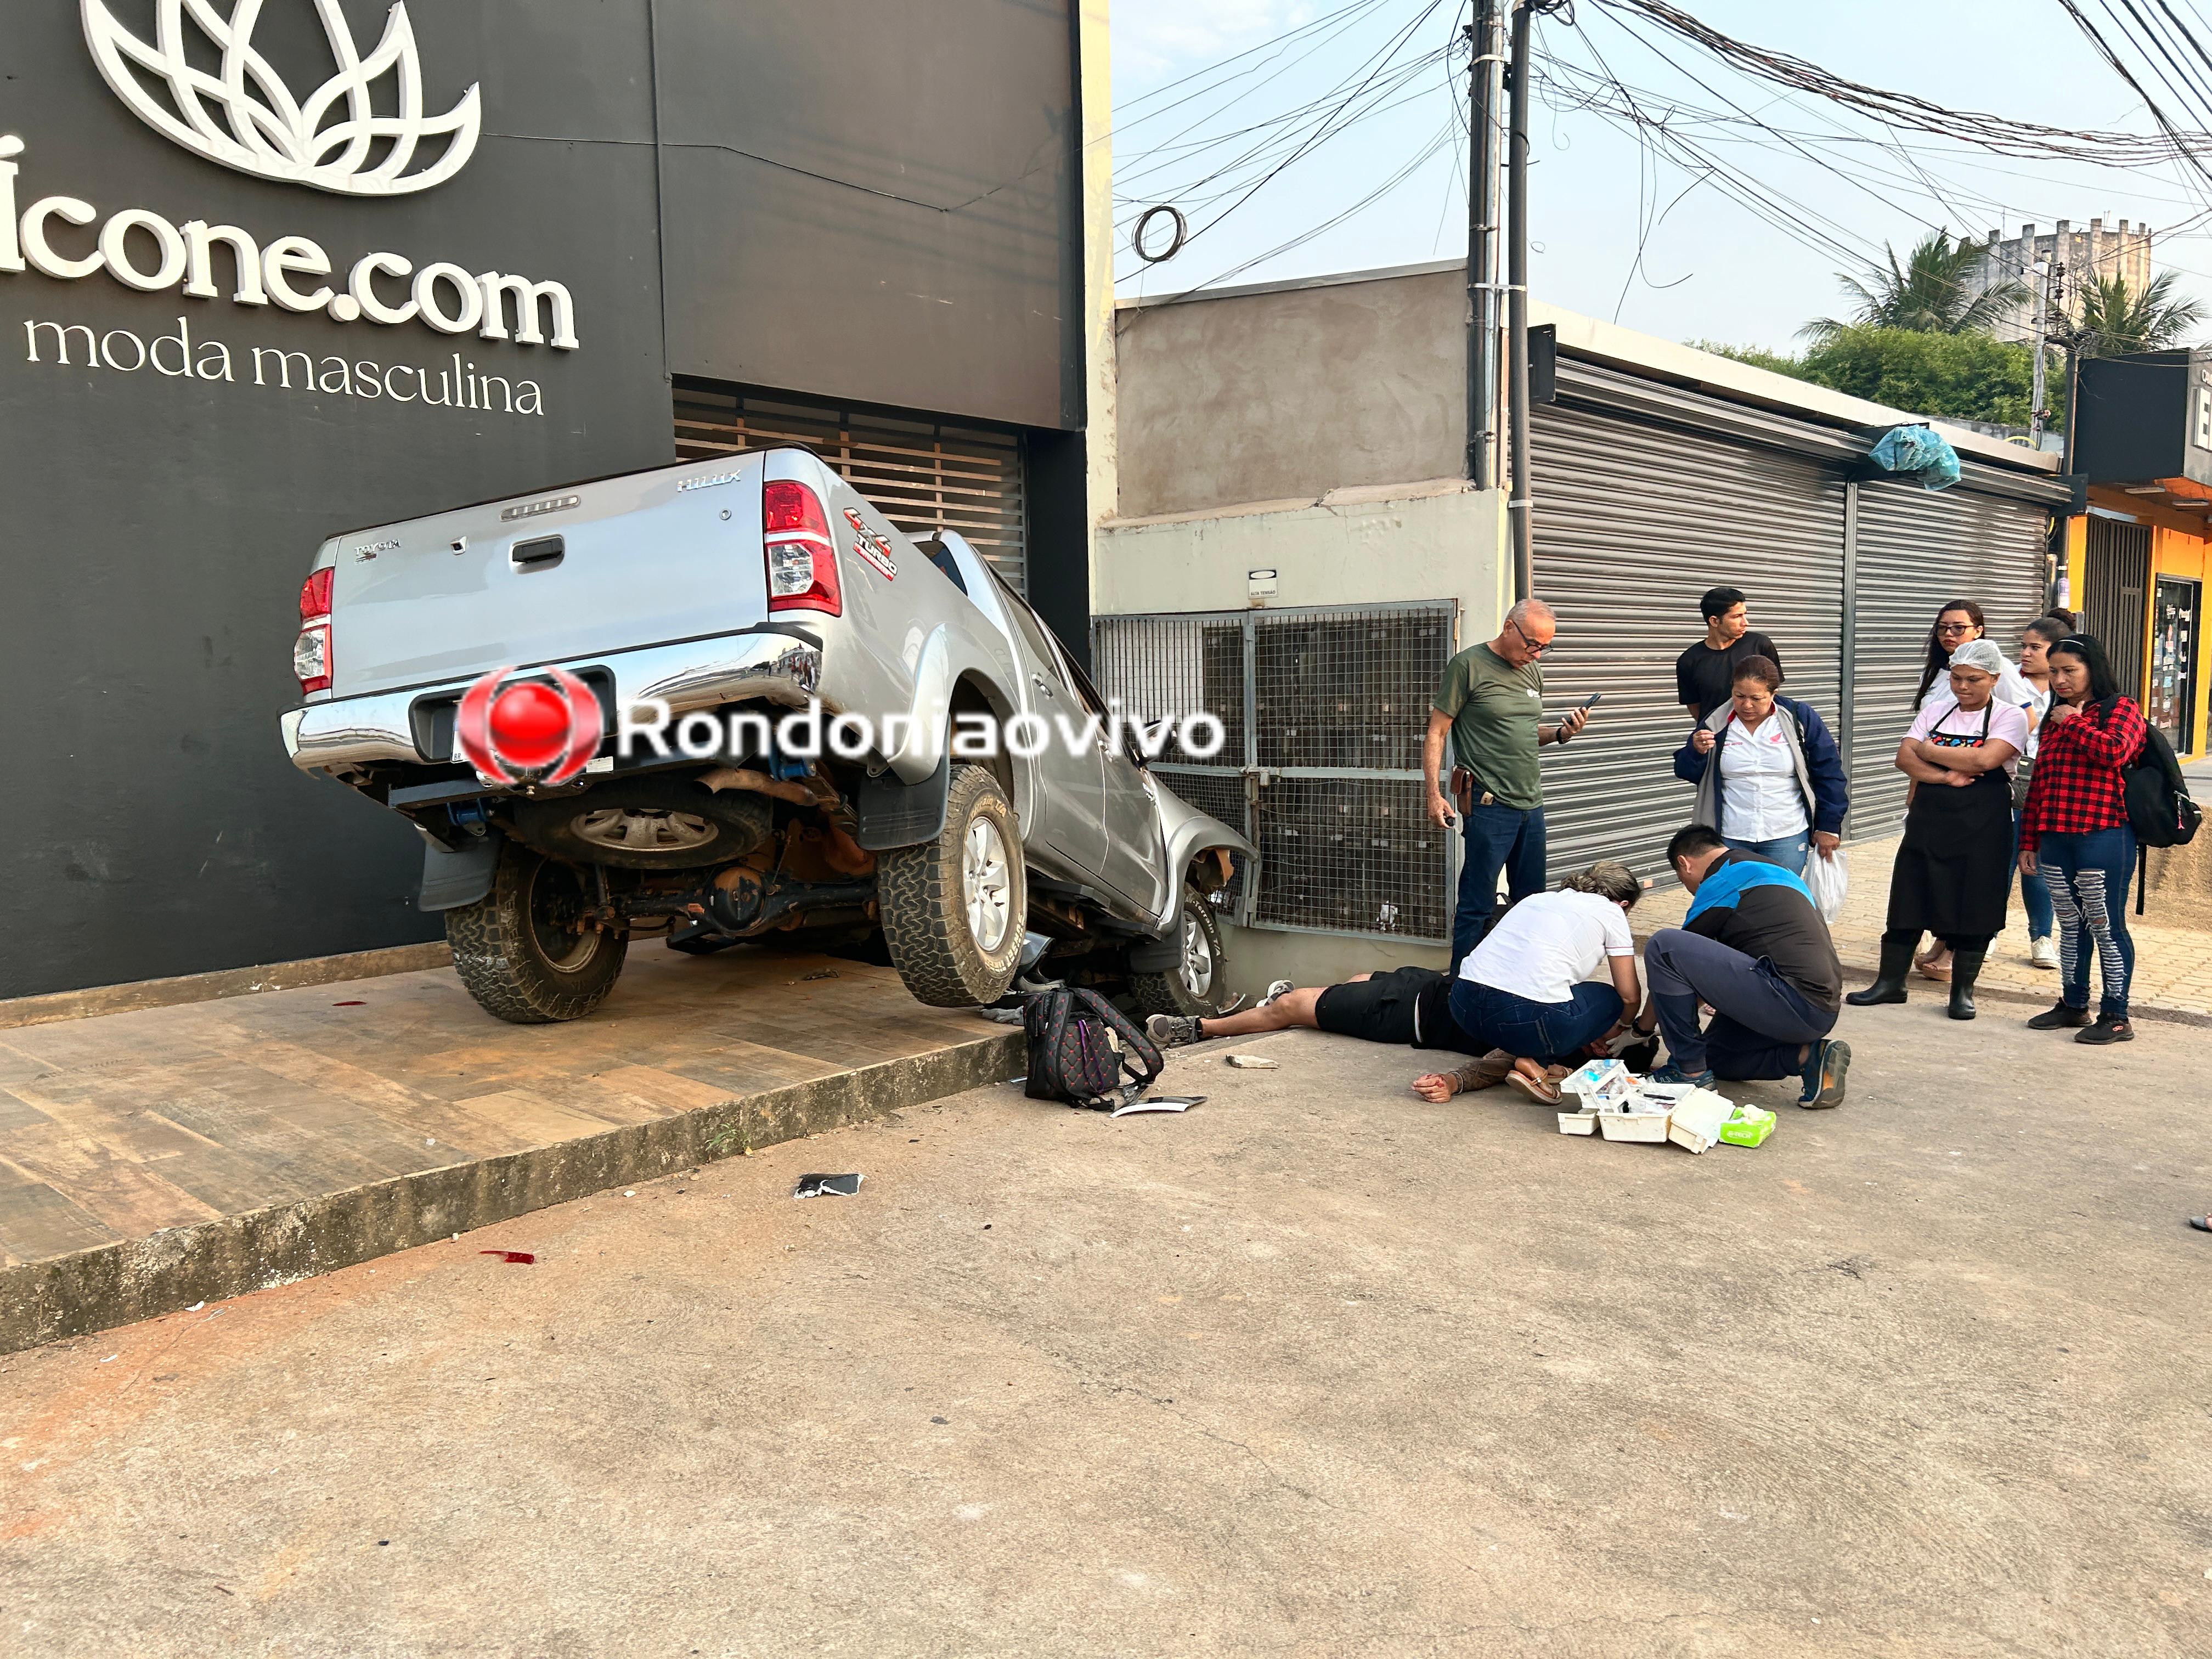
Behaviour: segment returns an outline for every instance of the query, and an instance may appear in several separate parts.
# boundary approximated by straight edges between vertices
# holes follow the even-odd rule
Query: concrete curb
[[[2014,987],[1978,982],[1973,992],[1978,1004],[1995,1000],[2045,1010],[2057,1000],[2058,974],[2049,975],[2050,989],[2045,992],[2026,991]],[[2212,1014],[2131,1001],[2130,1011],[2131,1019],[2212,1028]],[[1880,972],[1875,962],[1842,959],[1842,966],[1851,978],[1845,987],[1847,992],[1861,988],[1860,975],[1868,983]],[[1948,982],[1929,981],[1915,973],[1908,978],[1908,995],[1923,993],[1934,1000],[1948,999]]]
[[[840,1073],[549,1146],[399,1176],[339,1192],[0,1270],[0,1355],[324,1273],[576,1199],[762,1147],[823,1133],[1018,1076],[1025,1059],[1024,1037],[1017,1030]]]
[[[182,1006],[271,991],[335,983],[450,966],[450,945],[441,941],[251,967],[0,1000],[0,1029],[11,1029],[144,1009]]]

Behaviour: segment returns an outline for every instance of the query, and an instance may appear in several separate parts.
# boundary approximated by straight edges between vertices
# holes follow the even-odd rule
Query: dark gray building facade
[[[948,0],[922,8],[843,0],[266,0],[246,39],[203,21],[251,13],[231,1],[85,0],[15,9],[0,41],[0,591],[7,793],[17,830],[0,903],[0,997],[286,960],[436,937],[413,906],[420,848],[404,824],[288,764],[276,721],[300,699],[289,667],[300,581],[317,544],[333,532],[674,460],[687,403],[695,449],[733,418],[756,435],[778,422],[834,448],[842,427],[902,434],[910,448],[996,457],[1006,552],[1065,637],[1086,637],[1081,187],[1075,6],[1058,0]]]

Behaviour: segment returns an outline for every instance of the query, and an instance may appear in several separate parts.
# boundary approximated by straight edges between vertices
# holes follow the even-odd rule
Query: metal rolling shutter
[[[1832,725],[1839,699],[1844,488],[1838,471],[1805,457],[1732,437],[1642,421],[1565,402],[1534,410],[1535,592],[1559,612],[1558,640],[1544,660],[1547,709],[1555,714],[1596,690],[1605,694],[1588,731],[1567,747],[1543,750],[1551,870],[1555,877],[1604,856],[1625,859],[1643,875],[1663,875],[1666,842],[1690,817],[1693,791],[1673,775],[1672,757],[1691,729],[1687,712],[1676,700],[1674,659],[1703,635],[1697,600],[1708,587],[1728,584],[1745,590],[1753,628],[1771,635],[1784,659],[1787,694],[1810,701]]]
[[[678,457],[687,460],[795,443],[816,453],[902,531],[921,536],[948,528],[963,536],[1018,592],[1026,594],[1024,463],[1019,435],[939,421],[927,415],[864,411],[772,393],[719,390],[678,383],[674,395]]]
[[[1855,840],[1893,833],[1903,823],[1907,781],[1892,760],[1911,720],[1931,627],[1941,606],[1954,597],[1972,599],[1985,611],[1989,638],[2016,662],[2020,634],[2044,610],[2046,507],[1960,489],[1932,493],[1912,484],[1882,482],[1857,485],[1854,715],[1847,757],[1853,801],[1847,830]]]
[[[2081,627],[2102,643],[2123,693],[2140,700],[2145,693],[2144,642],[2148,631],[2148,599],[2153,585],[2150,527],[2092,515],[2087,525],[2085,589],[2081,603]]]

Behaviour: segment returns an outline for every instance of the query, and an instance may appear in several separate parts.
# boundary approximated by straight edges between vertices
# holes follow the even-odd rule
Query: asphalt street
[[[2197,1028],[2145,1021],[2134,1045],[2096,1053],[2020,1027],[2028,1006],[1993,1002],[1967,1027],[1923,996],[1907,1008],[1850,1012],[1853,1098],[1838,1113],[1784,1115],[1766,1146],[1706,1153],[1562,1138],[1547,1111],[1504,1091],[1431,1107],[1405,1093],[1412,1055],[1304,1032],[1243,1042],[1281,1069],[1232,1071],[1216,1046],[1179,1052],[1166,1082],[1210,1097],[1188,1115],[1108,1120],[992,1088],[251,1297],[0,1360],[0,1589],[9,1654],[353,1656],[1371,1654],[2196,1656],[2212,1650],[2212,1389],[2203,1337],[2212,1242],[2181,1223],[2211,1203]],[[799,1174],[864,1172],[856,1197],[793,1201]]]

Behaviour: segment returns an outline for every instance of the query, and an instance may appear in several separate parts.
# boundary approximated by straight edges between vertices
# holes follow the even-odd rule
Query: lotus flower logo
[[[481,131],[479,89],[472,85],[445,116],[425,116],[420,59],[405,6],[392,5],[380,44],[364,58],[337,0],[314,0],[337,71],[304,101],[297,98],[251,40],[264,0],[228,0],[228,16],[222,0],[156,0],[156,44],[149,45],[117,22],[103,0],[82,0],[82,25],[96,64],[110,88],[146,124],[195,155],[248,174],[353,196],[392,196],[422,191],[452,178],[471,158]],[[196,30],[220,61],[216,73],[196,66],[189,32]],[[386,115],[374,112],[375,90],[389,76],[392,90]]]

